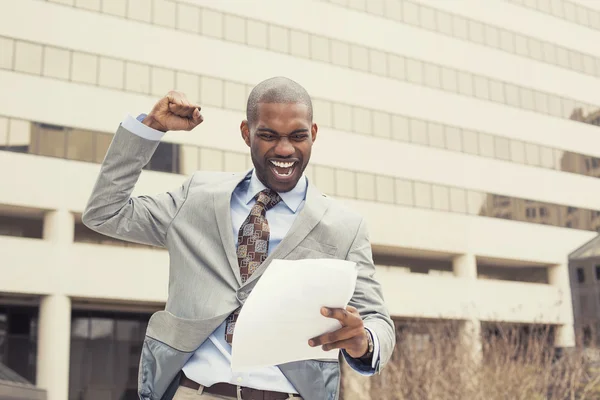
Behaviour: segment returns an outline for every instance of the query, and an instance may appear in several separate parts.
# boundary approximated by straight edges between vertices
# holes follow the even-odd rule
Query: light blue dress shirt
[[[183,371],[188,378],[204,386],[210,386],[219,382],[224,382],[256,389],[276,391],[286,393],[298,393],[277,366],[258,368],[252,371],[243,373],[234,373],[231,369],[231,345],[225,341],[225,321],[209,337],[197,350],[184,366]],[[298,214],[303,209],[308,183],[304,175],[293,190],[285,193],[279,193],[282,201],[267,211],[266,217],[270,227],[270,235],[268,249],[268,255],[276,248],[286,235]],[[238,231],[255,203],[255,195],[266,188],[258,178],[253,170],[233,191],[231,199],[231,213],[232,227],[234,238],[238,238]],[[141,123],[146,114],[142,114],[136,119],[130,116],[126,117],[122,124],[124,128],[137,135],[149,140],[160,140],[165,133],[153,129]],[[379,358],[379,344],[377,336],[369,330],[374,342],[374,353],[372,365],[368,366],[351,358],[342,350],[345,359],[352,368],[363,375],[370,375],[374,374],[376,364]]]

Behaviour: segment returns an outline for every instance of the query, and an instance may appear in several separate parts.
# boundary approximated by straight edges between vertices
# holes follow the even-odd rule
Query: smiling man
[[[116,238],[167,248],[170,256],[169,294],[165,310],[155,313],[149,323],[141,355],[138,392],[141,399],[338,399],[341,362],[347,362],[358,374],[369,375],[379,372],[389,359],[395,344],[394,326],[385,307],[380,286],[374,278],[375,271],[367,230],[362,217],[321,193],[304,176],[319,129],[313,120],[311,99],[305,89],[290,79],[278,77],[261,82],[252,90],[247,103],[247,118],[240,125],[241,136],[249,147],[254,169],[237,174],[197,171],[175,190],[154,196],[130,197],[142,169],[149,161],[163,135],[170,130],[192,130],[203,121],[199,106],[190,103],[182,93],[172,92],[158,101],[150,113],[137,118],[129,117],[121,124],[109,149],[83,216],[84,223],[93,230]],[[341,349],[339,361],[307,360],[261,368],[242,374],[231,371],[231,347],[237,317],[249,293],[273,259],[297,259],[339,258],[355,262],[359,271],[355,291],[347,309],[321,308],[322,317],[338,319],[342,326],[339,330],[308,339],[306,346],[323,346],[324,350]]]

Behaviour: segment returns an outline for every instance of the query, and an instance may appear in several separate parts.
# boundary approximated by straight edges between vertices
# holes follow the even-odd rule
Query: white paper
[[[287,260],[274,260],[263,274],[246,301],[235,324],[232,347],[232,371],[242,372],[253,368],[276,365],[294,361],[310,359],[338,359],[339,350],[322,351],[321,346],[311,347],[307,344],[309,339],[341,328],[339,321],[325,317],[320,313],[321,307],[345,308],[353,295],[357,277],[356,263],[338,259],[308,259],[295,261]]]

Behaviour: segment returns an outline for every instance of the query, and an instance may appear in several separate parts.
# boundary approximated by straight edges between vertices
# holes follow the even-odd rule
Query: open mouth
[[[296,169],[297,161],[291,161],[287,162],[271,160],[270,162],[271,166],[271,170],[272,170],[276,178],[280,180],[285,180],[291,177],[294,173]]]

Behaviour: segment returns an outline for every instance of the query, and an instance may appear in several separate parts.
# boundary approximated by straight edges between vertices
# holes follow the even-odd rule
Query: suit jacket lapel
[[[231,218],[231,201],[232,193],[240,182],[247,176],[248,172],[244,174],[235,174],[233,179],[226,182],[214,193],[214,206],[217,224],[219,232],[227,258],[240,287],[242,283],[236,252],[235,239],[233,235],[233,230]]]
[[[312,230],[321,220],[327,209],[327,204],[321,192],[313,186],[309,184],[307,191],[305,205],[298,215],[292,226],[287,234],[277,247],[251,276],[243,286],[250,284],[258,279],[266,269],[272,260],[277,259],[282,259],[290,253]]]

